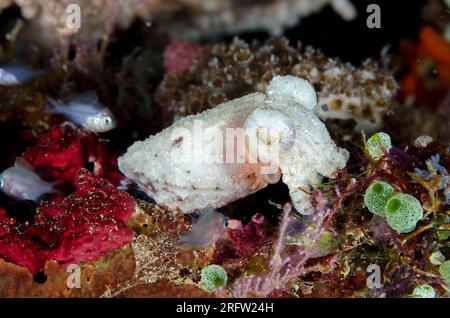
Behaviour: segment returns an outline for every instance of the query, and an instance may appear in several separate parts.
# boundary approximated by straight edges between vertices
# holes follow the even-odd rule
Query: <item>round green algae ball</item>
[[[414,230],[418,221],[423,217],[423,209],[421,204],[419,200],[412,196],[408,194],[399,193],[392,196],[387,202],[385,208],[385,213],[387,221],[390,227],[394,229],[400,233],[408,233]]]
[[[418,298],[434,298],[436,297],[436,293],[433,287],[427,284],[423,284],[416,287],[413,291],[412,296]]]
[[[379,132],[370,137],[367,141],[367,149],[369,153],[372,158],[379,158],[383,156],[384,156],[383,148],[387,151],[388,151],[392,148],[391,139],[389,135],[383,132]]]
[[[439,272],[442,278],[448,283],[450,283],[450,260],[447,260],[441,264],[439,268]]]
[[[201,274],[201,278],[200,285],[206,290],[213,292],[219,287],[225,286],[227,282],[227,274],[223,267],[213,264],[202,269]]]
[[[385,206],[387,202],[395,193],[395,189],[389,184],[385,182],[381,181],[375,181],[366,189],[364,197],[364,204],[372,213],[385,218]]]

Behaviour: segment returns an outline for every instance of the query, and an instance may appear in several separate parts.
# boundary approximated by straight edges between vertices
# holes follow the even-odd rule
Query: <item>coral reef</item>
[[[80,44],[90,44],[100,40],[106,40],[117,25],[123,28],[129,27],[135,17],[139,17],[143,19],[148,19],[151,15],[154,9],[162,5],[160,1],[156,0],[143,1],[104,0],[88,1],[84,0],[42,1],[4,0],[0,2],[0,11],[8,7],[14,3],[20,7],[22,15],[25,19],[30,20],[29,31],[34,35],[34,39],[47,46],[54,44],[58,40],[73,37]],[[77,11],[69,10],[69,5],[78,5],[80,9],[82,27],[72,28],[68,24],[70,14]]]
[[[417,45],[410,41],[405,41],[399,44],[408,65],[408,73],[402,78],[400,93],[400,97],[404,99],[413,98],[418,105],[427,105],[434,108],[440,102],[445,99],[450,88],[450,43],[440,34],[433,28],[429,26],[423,26],[420,32]],[[435,80],[437,76],[440,80]]]
[[[396,1],[378,1],[382,14],[382,29],[367,27],[368,4],[347,0],[131,0],[58,1],[0,0],[0,293],[0,297],[251,297],[449,298],[450,292],[450,0],[410,1],[407,14]],[[100,126],[87,125],[87,120],[100,105],[105,119]],[[76,5],[81,6],[81,28],[73,28]]]
[[[2,239],[0,243],[0,255],[7,261],[26,267],[34,274],[43,270],[46,260],[55,260],[62,264],[76,264],[81,261],[95,261],[110,251],[131,242],[135,234],[126,225],[128,220],[135,210],[135,204],[133,198],[126,193],[118,190],[113,186],[105,181],[94,177],[85,170],[80,170],[76,192],[63,199],[57,198],[42,202],[38,208],[32,223],[26,223],[16,226],[16,220],[7,216],[7,211],[3,210],[2,219]]]
[[[433,142],[424,147],[410,146],[406,153],[395,147],[388,153],[374,162],[369,155],[357,165],[340,172],[336,180],[318,187],[313,193],[313,200],[316,212],[313,218],[304,221],[293,213],[289,205],[285,206],[276,237],[264,233],[263,240],[271,241],[271,254],[266,254],[265,249],[259,249],[257,267],[261,270],[255,271],[252,264],[252,270],[239,275],[227,292],[238,297],[267,296],[330,297],[397,297],[411,294],[418,285],[428,283],[435,291],[437,296],[446,296],[445,283],[439,272],[440,262],[436,265],[429,260],[431,253],[446,245],[447,236],[443,236],[437,241],[430,239],[447,228],[449,222],[446,213],[448,206],[441,201],[443,191],[438,190],[438,180],[424,182],[414,174],[414,168],[426,166],[427,158],[436,153],[440,155],[440,164],[449,165],[449,153],[447,148]],[[416,230],[411,233],[399,234],[389,227],[385,219],[375,216],[362,206],[363,194],[372,181],[379,178],[390,182],[396,190],[411,193],[420,198],[425,210],[423,218],[418,222]],[[378,264],[382,269],[382,287],[375,289],[368,288],[365,270],[371,264]],[[339,233],[332,241],[322,240],[326,233]],[[321,242],[333,242],[326,253],[320,254],[324,246]],[[233,267],[227,266],[227,261],[219,262],[229,273]],[[224,249],[218,246],[218,251]]]
[[[146,291],[145,296],[162,295],[166,292],[172,296],[195,296],[207,296],[208,294],[200,290],[195,283],[199,277],[201,268],[209,264],[215,247],[210,247],[198,250],[193,249],[187,246],[180,245],[178,242],[180,234],[188,230],[190,226],[188,217],[168,211],[163,210],[157,206],[148,203],[144,201],[138,201],[138,211],[130,221],[130,225],[138,234],[138,238],[131,244],[136,262],[136,266],[133,277],[121,284],[116,285],[115,288],[105,293],[103,297],[121,296],[128,295],[142,288]],[[170,288],[162,291],[159,287],[162,284],[176,289],[171,295]],[[177,289],[183,294],[178,295]]]
[[[245,257],[250,255],[257,250],[257,248],[265,236],[265,232],[263,228],[263,225],[265,221],[264,216],[260,214],[256,214],[251,217],[250,222],[244,225],[239,221],[235,221],[235,224],[231,227],[229,227],[228,234],[229,239],[232,243],[233,247],[233,251],[237,257]],[[220,259],[220,253],[216,251],[216,257]]]
[[[372,60],[366,60],[360,67],[355,67],[348,63],[344,63],[337,58],[329,58],[318,50],[300,45],[296,47],[290,46],[286,40],[273,38],[261,43],[256,41],[250,44],[238,39],[229,44],[207,45],[201,48],[189,68],[181,69],[186,66],[185,59],[175,68],[179,71],[173,72],[174,66],[165,76],[158,90],[158,99],[164,111],[170,111],[175,119],[204,110],[254,91],[265,91],[268,84],[275,75],[293,75],[306,79],[315,86],[318,98],[316,112],[323,121],[330,118],[355,120],[358,124],[357,129],[362,128],[372,130],[381,126],[384,114],[389,110],[392,99],[396,93],[397,85],[390,72],[380,67]],[[194,54],[198,49],[194,48],[190,54]],[[166,54],[171,54],[171,46]]]
[[[57,180],[62,186],[66,183],[75,187],[77,181],[79,172],[82,168],[86,168],[93,165],[93,173],[97,176],[102,177],[118,185],[123,177],[117,170],[117,162],[115,156],[108,151],[104,142],[100,141],[94,133],[78,128],[72,124],[64,123],[61,125],[55,125],[46,133],[40,136],[34,145],[28,149],[23,153],[23,157],[34,168],[40,170],[42,175],[46,178],[52,180]]]
[[[165,48],[164,57],[164,65],[166,72],[170,73],[184,70],[189,68],[194,62],[198,54],[201,47],[195,43],[180,41],[174,41],[169,45]]]
[[[110,252],[99,260],[95,262],[85,263],[80,263],[80,285],[84,288],[68,288],[67,283],[70,274],[65,266],[60,265],[55,261],[47,261],[44,268],[45,275],[42,275],[42,279],[38,281],[35,279],[28,269],[17,265],[0,260],[0,297],[98,297],[105,293],[109,288],[132,278],[135,266],[134,258],[131,247],[128,244],[121,248]]]
[[[70,1],[41,1],[1,0],[0,5],[0,11],[14,3],[20,7],[24,18],[32,20],[34,27],[41,31],[46,31],[44,36],[55,36],[55,29],[60,36],[82,33],[78,40],[82,43],[94,39],[104,39],[104,34],[108,35],[116,25],[126,29],[136,17],[148,21],[156,21],[164,23],[163,14],[178,14],[177,20],[170,23],[166,27],[173,37],[195,38],[216,36],[223,34],[234,34],[239,32],[257,30],[264,30],[274,35],[279,35],[286,28],[295,25],[301,17],[307,16],[319,11],[328,4],[346,20],[354,19],[357,12],[349,0],[268,0],[261,3],[254,1],[226,1],[172,0],[168,1],[152,0],[139,1],[109,0],[88,1],[84,0]],[[68,15],[66,9],[69,4],[78,4],[82,9],[83,30],[75,30],[67,27],[66,22]]]

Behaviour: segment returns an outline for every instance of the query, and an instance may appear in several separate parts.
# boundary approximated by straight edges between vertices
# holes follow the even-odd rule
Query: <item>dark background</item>
[[[344,60],[357,63],[367,57],[377,58],[382,48],[386,45],[390,45],[394,53],[398,41],[405,38],[415,38],[422,23],[420,15],[421,8],[425,4],[426,0],[352,0],[358,11],[358,18],[352,21],[344,21],[330,6],[326,7],[321,11],[305,18],[301,18],[299,23],[295,27],[285,30],[284,36],[294,43],[300,40],[304,43],[322,49],[328,56],[338,56]],[[141,45],[150,39],[153,46],[163,45],[166,41],[154,38],[158,32],[143,36],[142,30],[150,30],[142,27],[143,23],[138,21],[128,30],[121,30],[115,33],[115,40],[110,48],[114,51],[114,55],[126,55],[137,45]],[[20,16],[20,11],[18,7],[13,6],[0,13],[0,37],[5,37],[5,30],[11,30],[16,17]],[[380,5],[381,11],[381,29],[369,29],[366,24],[366,20],[370,13],[366,12],[367,6],[372,3]],[[268,38],[268,34],[261,32],[249,32],[204,41],[213,42],[230,40],[236,35],[248,41]],[[0,42],[4,42],[5,38],[0,38]],[[156,29],[159,24],[155,23]],[[158,35],[164,37],[163,33]]]
[[[293,28],[286,30],[284,35],[293,43],[299,40],[320,49],[329,56],[338,56],[344,60],[357,63],[368,57],[378,58],[381,50],[385,45],[391,46],[392,50],[396,51],[398,41],[405,38],[415,38],[422,23],[421,18],[421,9],[426,0],[352,0],[358,11],[358,18],[352,21],[344,21],[331,7],[326,7],[321,11],[306,18],[302,18],[298,25]],[[366,23],[367,17],[371,14],[366,12],[368,5],[373,3],[379,5],[381,9],[381,29],[369,29]],[[247,33],[239,36],[249,41],[255,38],[266,38],[267,34],[259,33]]]

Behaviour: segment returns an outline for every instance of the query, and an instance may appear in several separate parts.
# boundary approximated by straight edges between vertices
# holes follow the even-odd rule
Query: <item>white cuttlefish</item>
[[[323,176],[332,177],[333,172],[344,167],[348,159],[348,152],[336,146],[324,125],[313,111],[317,102],[315,90],[310,83],[303,79],[292,76],[277,76],[272,79],[265,93],[254,93],[227,102],[193,116],[184,117],[163,131],[144,140],[135,142],[118,161],[120,170],[156,201],[160,206],[185,213],[212,208],[218,208],[240,198],[244,197],[281,179],[288,187],[293,204],[301,214],[311,214],[314,210],[311,204],[309,192],[311,186],[321,182]],[[244,139],[234,136],[228,139],[228,132],[244,131]]]
[[[49,112],[53,114],[60,114],[66,117],[71,121],[87,129],[97,133],[107,132],[115,128],[117,124],[115,117],[109,109],[98,101],[98,97],[95,91],[88,91],[73,98],[66,103],[58,103],[54,100],[48,97],[46,98],[53,108]]]
[[[55,189],[55,185],[59,182],[48,182],[41,179],[32,169],[33,169],[24,159],[20,157],[16,159],[15,165],[3,171],[0,175],[0,190],[7,195],[18,200],[27,200],[38,201],[44,194],[51,193],[59,193],[59,191]]]

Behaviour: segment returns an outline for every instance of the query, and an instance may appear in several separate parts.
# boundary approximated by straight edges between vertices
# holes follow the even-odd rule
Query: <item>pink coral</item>
[[[182,71],[189,68],[193,63],[199,52],[200,48],[197,44],[193,43],[186,42],[180,41],[175,41],[168,46],[165,50],[164,55],[164,65],[167,73]]]
[[[100,141],[94,133],[81,129],[69,124],[64,124],[52,127],[49,132],[39,137],[35,145],[27,150],[23,155],[26,161],[32,165],[36,170],[40,172],[45,179],[56,180],[64,184],[70,184],[75,187],[80,169],[90,166],[88,165],[94,163],[94,174],[105,178],[117,185],[123,177],[117,168],[117,162],[116,157],[107,151],[105,143]]]
[[[127,227],[128,220],[135,210],[135,203],[133,198],[125,192],[118,190],[110,183],[94,176],[85,169],[80,169],[76,191],[65,199],[57,198],[41,203],[36,216],[31,224],[21,224],[21,227],[14,227],[14,221],[7,218],[5,210],[0,210],[0,256],[10,262],[26,267],[33,273],[43,270],[46,260],[55,260],[63,264],[94,261],[99,259],[109,251],[119,248],[133,240],[134,232]]]
[[[330,58],[317,49],[300,45],[291,46],[287,40],[282,38],[270,38],[263,42],[254,41],[250,44],[235,37],[234,41],[200,46],[196,55],[190,53],[189,57],[194,56],[194,61],[182,58],[173,59],[175,67],[168,69],[156,93],[156,98],[163,111],[174,114],[172,120],[191,114],[196,114],[230,100],[255,92],[264,92],[274,76],[281,75],[292,75],[306,79],[316,88],[318,104],[315,110],[320,119],[352,119],[367,131],[382,124],[384,114],[388,111],[397,89],[395,79],[389,71],[381,67],[373,60],[366,60],[358,68],[337,58]],[[165,52],[178,52],[175,46]],[[182,44],[187,48],[189,44]]]
[[[164,66],[167,74],[179,72],[186,70],[193,65],[194,62],[200,51],[200,47],[196,44],[188,42],[176,41],[167,46],[164,52]],[[160,101],[161,119],[164,126],[168,126],[172,122],[173,118],[173,113],[171,107],[171,102],[165,101]]]

